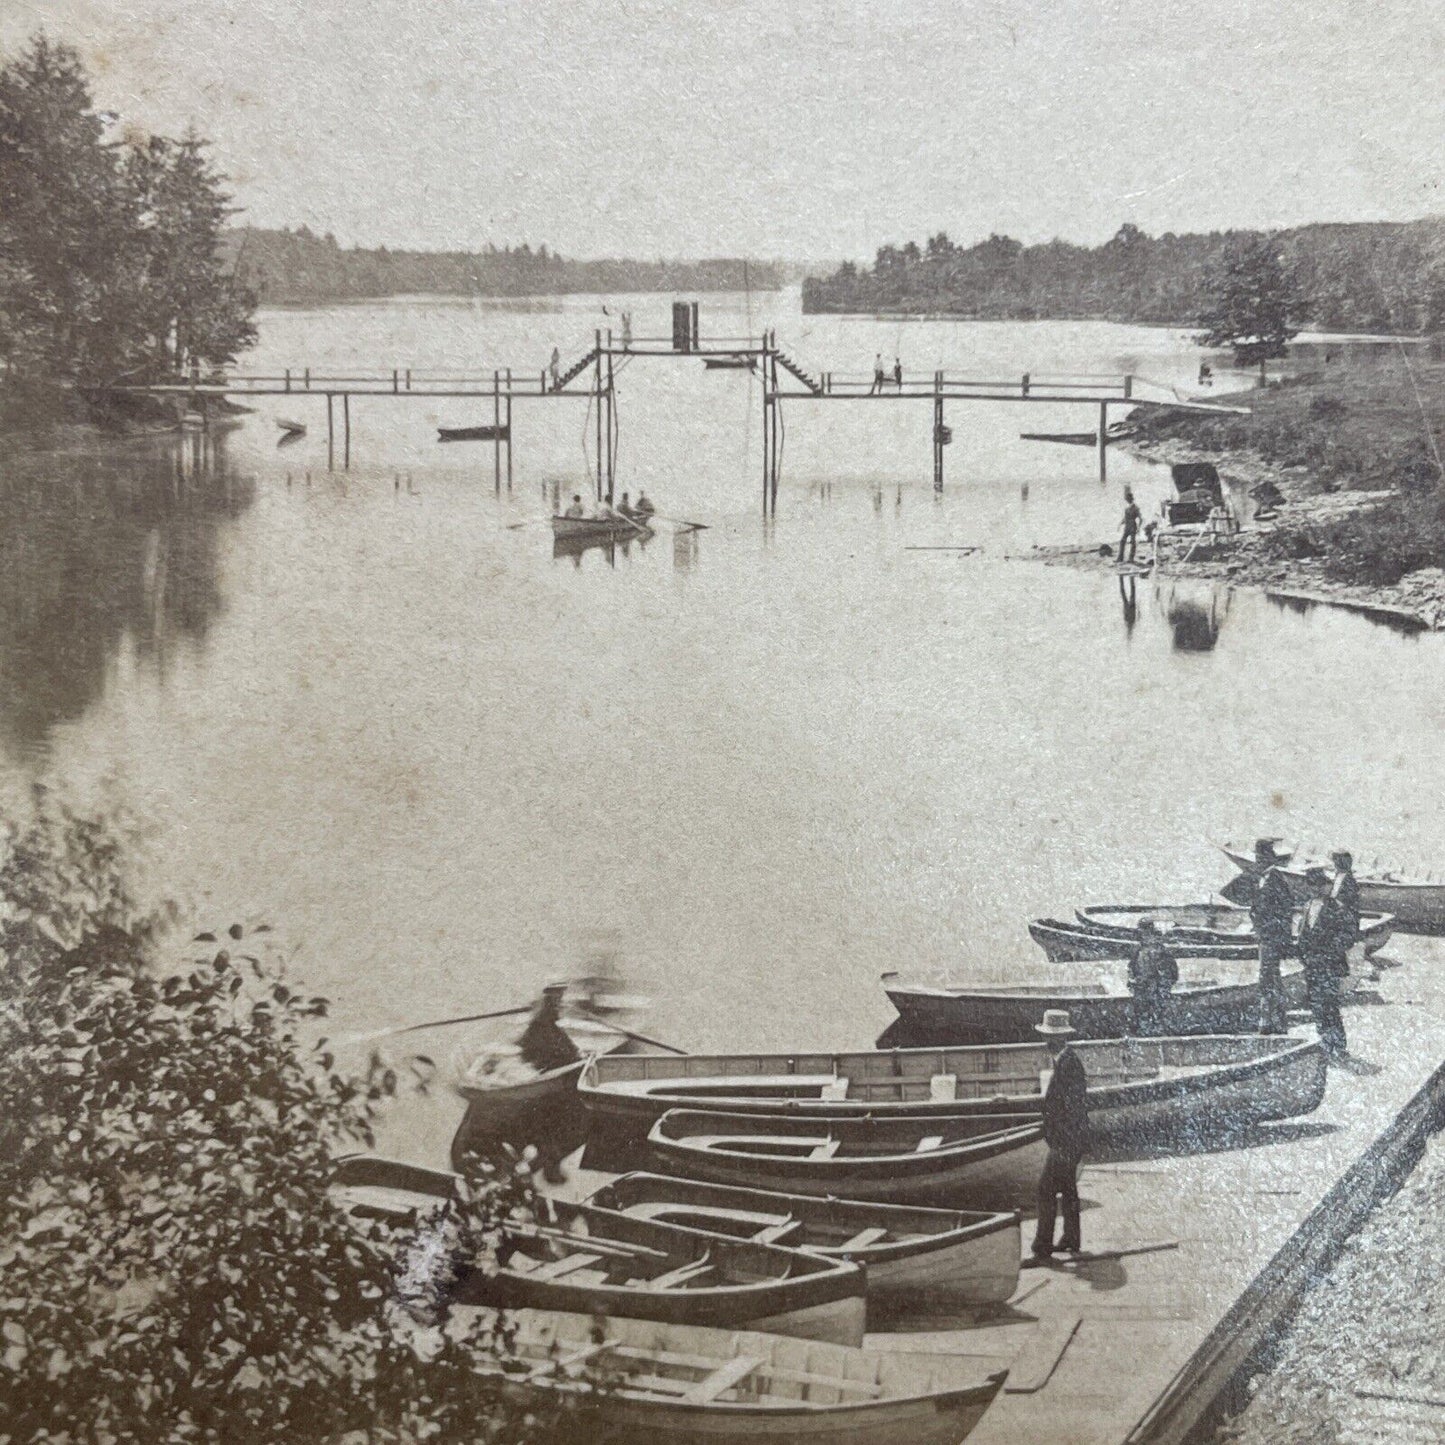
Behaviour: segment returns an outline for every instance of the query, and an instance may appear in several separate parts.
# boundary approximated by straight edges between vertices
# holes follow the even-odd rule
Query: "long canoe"
[[[1091,932],[1107,934],[1137,942],[1139,922],[1146,917],[1169,924],[1166,946],[1178,956],[1258,957],[1258,943],[1248,909],[1222,903],[1206,902],[1182,905],[1111,905],[1087,907],[1076,911],[1077,925]],[[1387,944],[1393,932],[1394,920],[1389,913],[1362,912],[1358,934],[1366,955],[1373,955]],[[1209,953],[1211,945],[1249,950],[1245,953]]]
[[[762,1334],[522,1309],[507,1320],[514,1333],[511,1359],[496,1368],[508,1392],[524,1401],[562,1401],[597,1413],[596,1439],[677,1445],[960,1445],[979,1421],[1007,1377],[975,1356],[866,1350]],[[488,1311],[453,1310],[454,1329],[464,1331]]]
[[[943,1210],[794,1195],[728,1186],[634,1171],[593,1192],[587,1203],[662,1222],[807,1251],[865,1267],[870,1318],[1004,1303],[1017,1289],[1021,1242],[1018,1213]]]
[[[1402,876],[1391,870],[1372,874],[1356,873],[1362,910],[1392,914],[1398,931],[1432,933],[1445,931],[1445,883],[1426,878]],[[1286,854],[1287,861],[1278,866],[1295,898],[1304,902],[1309,892],[1305,879],[1307,869],[1314,866],[1328,866],[1328,861]],[[1259,871],[1250,850],[1226,843],[1220,849],[1243,874],[1255,877]]]
[[[733,1113],[843,1119],[861,1116],[919,1118],[1008,1113],[1036,1115],[1042,1110],[1042,1079],[1051,1062],[1044,1044],[800,1053],[784,1055],[605,1056],[588,1062],[577,1087],[591,1118],[594,1138],[623,1147],[645,1138],[662,1114],[673,1108],[712,1109]],[[1091,1127],[1097,1137],[1121,1141],[1156,1133],[1245,1126],[1311,1113],[1324,1095],[1325,1058],[1318,1043],[1293,1037],[1246,1035],[1080,1041],[1072,1046],[1086,1068]]]
[[[804,1118],[677,1109],[664,1114],[651,1129],[647,1142],[660,1164],[672,1173],[716,1183],[793,1194],[829,1196],[894,1204],[942,1203],[978,1207],[1034,1199],[1046,1151],[1039,1123],[1014,1116],[971,1115],[924,1119],[869,1116],[847,1119]]]
[[[1138,1032],[1135,1002],[1129,990],[1124,966],[1116,964],[1111,974],[1100,979],[1042,983],[932,985],[910,982],[891,972],[883,975],[884,990],[913,1035],[935,1043],[1030,1042],[1046,1009],[1065,1009],[1080,1039],[1118,1039]],[[1161,1034],[1176,1035],[1245,1033],[1256,1024],[1259,992],[1257,963],[1185,959],[1179,980],[1164,1005]],[[1296,966],[1282,970],[1281,984],[1287,1008],[1301,1008],[1307,1000],[1303,969]]]
[[[1127,958],[1140,941],[1137,931],[1124,932],[1096,927],[1084,922],[1044,918],[1030,921],[1028,928],[1031,938],[1043,949],[1050,963],[1100,962]],[[1222,939],[1212,940],[1192,939],[1171,931],[1167,936],[1166,945],[1175,958],[1214,958],[1233,961],[1258,958],[1257,942]]]

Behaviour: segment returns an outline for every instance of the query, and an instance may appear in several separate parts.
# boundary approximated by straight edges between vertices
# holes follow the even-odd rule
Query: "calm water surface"
[[[1401,636],[1361,618],[1196,584],[1117,581],[1009,559],[1035,542],[1088,540],[1114,531],[1126,481],[1152,514],[1168,474],[1118,456],[1103,486],[1091,451],[1019,442],[1019,430],[1086,428],[1088,410],[955,405],[945,493],[932,493],[928,405],[791,406],[777,520],[758,514],[760,399],[752,378],[674,361],[635,361],[621,373],[621,482],[708,530],[554,559],[545,491],[585,486],[585,404],[518,407],[515,488],[495,495],[490,447],[437,447],[435,424],[490,418],[464,403],[354,402],[353,471],[327,474],[323,403],[288,399],[222,437],[0,463],[0,760],[10,789],[46,776],[85,796],[107,778],[153,827],[168,886],[212,921],[264,917],[281,927],[306,983],[336,997],[342,1026],[360,1029],[521,1001],[545,979],[607,959],[658,1001],[649,1030],[692,1048],[866,1043],[892,1016],[876,980],[887,967],[999,976],[1047,968],[1023,931],[1026,918],[1088,902],[1198,898],[1229,876],[1208,840],[1264,830],[1353,844],[1358,855],[1445,866],[1440,639]],[[582,351],[602,317],[597,297],[540,306],[411,302],[265,314],[256,365],[534,365]],[[868,371],[877,349],[913,368],[1116,371],[1189,381],[1199,355],[1175,333],[1100,325],[908,323],[802,318],[789,295],[751,302],[753,329],[769,322],[806,365]],[[747,300],[704,301],[704,326],[741,334]],[[638,333],[664,330],[667,297],[626,300]],[[278,451],[273,416],[309,409],[310,436]]]

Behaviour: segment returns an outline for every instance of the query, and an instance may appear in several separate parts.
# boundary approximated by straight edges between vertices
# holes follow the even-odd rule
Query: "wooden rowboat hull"
[[[1014,1211],[985,1213],[893,1206],[845,1199],[812,1197],[708,1184],[696,1180],[632,1172],[592,1193],[589,1204],[737,1237],[749,1237],[739,1230],[765,1229],[768,1221],[784,1221],[785,1234],[772,1242],[857,1264],[865,1268],[870,1319],[977,1307],[1005,1302],[1017,1289],[1021,1252],[1019,1217]]]
[[[585,1413],[578,1425],[593,1438],[674,1445],[959,1445],[978,1423],[1005,1380],[1004,1372],[989,1373],[976,1359],[911,1352],[883,1352],[794,1340],[753,1332],[734,1332],[624,1320],[595,1321],[585,1316],[527,1309],[513,1316],[518,1373],[505,1378],[504,1389],[522,1401],[569,1399]],[[608,1371],[608,1386],[598,1394],[577,1368],[556,1368],[556,1360],[601,1350],[595,1357]],[[709,1387],[709,1377],[738,1379],[736,1386]],[[472,1311],[458,1310],[459,1324],[465,1329]]]
[[[789,1055],[726,1055],[679,1058],[611,1056],[593,1061],[584,1071],[578,1089],[591,1117],[590,1149],[625,1148],[646,1135],[669,1108],[706,1108],[766,1116],[847,1119],[870,1115],[881,1118],[946,1118],[973,1113],[1037,1115],[1042,1107],[1039,1076],[1049,1060],[1042,1042]],[[1232,1129],[1308,1114],[1318,1107],[1325,1085],[1325,1059],[1318,1043],[1288,1036],[1244,1035],[1081,1041],[1072,1046],[1085,1065],[1092,1132],[1115,1142],[1203,1128]],[[846,1097],[824,1098],[824,1092],[846,1086]],[[952,1086],[935,1092],[935,1080]]]
[[[1357,875],[1362,911],[1393,914],[1393,926],[1397,931],[1433,934],[1445,931],[1445,883],[1371,878]],[[1300,862],[1279,868],[1296,900],[1303,902],[1309,896],[1304,876],[1307,863]],[[1242,873],[1253,876],[1258,871],[1251,855],[1247,852],[1225,845],[1221,850]]]
[[[1259,952],[1248,909],[1225,904],[1205,903],[1189,905],[1114,905],[1089,907],[1076,911],[1077,926],[1091,934],[1112,936],[1126,941],[1131,948],[1138,944],[1138,922],[1145,917],[1166,920],[1173,926],[1166,936],[1167,947],[1177,957],[1254,958]],[[1394,920],[1388,913],[1365,912],[1360,916],[1359,937],[1366,954],[1371,956],[1385,946],[1393,932]]]
[[[1052,919],[1038,919],[1028,925],[1030,935],[1052,963],[1109,961],[1127,958],[1138,943],[1138,933],[1100,929],[1081,924]],[[1217,958],[1235,962],[1258,957],[1258,943],[1224,939],[1187,938],[1171,933],[1167,939],[1167,948],[1177,958]]]
[[[587,538],[615,538],[640,536],[651,532],[649,525],[641,522],[634,524],[624,519],[571,518],[555,516],[550,520],[554,536],[558,538],[580,539]]]
[[[912,1036],[935,1043],[1031,1042],[1035,1027],[1047,1009],[1066,1009],[1079,1039],[1121,1039],[1137,1032],[1135,1002],[1127,992],[1104,992],[1064,986],[1011,991],[1001,989],[937,988],[894,982],[885,974],[885,991]],[[1258,1016],[1258,980],[1234,983],[1192,986],[1183,981],[1171,993],[1164,1012],[1164,1030],[1169,1036],[1245,1033],[1254,1026]],[[1297,967],[1283,971],[1282,988],[1287,1008],[1302,1008],[1307,1001],[1303,970]]]

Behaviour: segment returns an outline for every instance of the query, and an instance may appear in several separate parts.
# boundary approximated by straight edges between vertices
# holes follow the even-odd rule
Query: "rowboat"
[[[305,434],[307,430],[306,424],[292,419],[277,417],[276,422],[278,427],[287,436],[300,436]]]
[[[689,1228],[798,1249],[864,1266],[870,1317],[983,1306],[1007,1301],[1017,1288],[1021,1244],[1018,1214],[1011,1212],[963,1212],[781,1194],[634,1171],[597,1190],[586,1201],[594,1205]]]
[[[857,1265],[769,1245],[719,1237],[584,1204],[550,1200],[546,1209],[553,1222],[507,1226],[501,1267],[494,1272],[474,1272],[458,1283],[457,1301],[506,1308],[547,1308],[724,1328],[746,1327],[845,1344],[861,1344],[865,1322],[865,1275]]]
[[[1445,931],[1445,883],[1426,878],[1401,876],[1392,870],[1374,874],[1356,874],[1362,910],[1393,914],[1394,927],[1400,931],[1430,933]],[[1328,861],[1282,852],[1279,869],[1297,900],[1306,900],[1309,892],[1304,873],[1311,867],[1328,865]],[[1259,871],[1251,850],[1227,843],[1220,849],[1243,874],[1255,877]]]
[[[1030,936],[1043,950],[1051,963],[1065,963],[1106,961],[1126,958],[1138,944],[1138,932],[1123,932],[1098,928],[1087,923],[1044,918],[1031,921],[1028,926]],[[1235,961],[1258,958],[1257,944],[1252,938],[1246,943],[1222,939],[1212,941],[1192,940],[1172,931],[1167,937],[1166,947],[1177,958],[1207,957]]]
[[[552,516],[551,521],[554,538],[597,538],[633,536],[650,532],[650,527],[645,523],[632,521],[624,517],[610,518],[573,518],[562,516]]]
[[[959,1445],[973,1429],[1005,1381],[1006,1372],[990,1371],[985,1361],[960,1355],[865,1350],[764,1334],[623,1319],[599,1321],[580,1314],[521,1309],[507,1320],[514,1332],[511,1358],[494,1367],[506,1392],[525,1403],[564,1402],[597,1414],[590,1438],[671,1445],[903,1445]],[[452,1328],[461,1333],[474,1326],[479,1315],[493,1323],[492,1312],[454,1309]]]
[[[413,1228],[427,1213],[459,1200],[460,1177],[455,1174],[367,1154],[358,1153],[341,1156],[334,1164],[328,1191],[334,1203],[354,1219],[379,1221],[397,1227]]]
[[[1046,1152],[1039,1123],[1012,1115],[965,1115],[917,1119],[869,1115],[858,1118],[807,1118],[675,1109],[663,1115],[650,1130],[648,1144],[663,1168],[689,1178],[789,1194],[820,1195],[893,1204],[939,1202],[976,1205],[1033,1200]]]
[[[442,443],[473,440],[492,441],[506,439],[508,435],[508,427],[504,424],[488,424],[466,427],[438,428],[438,441]]]
[[[592,1121],[589,1142],[623,1147],[644,1138],[669,1108],[707,1108],[737,1114],[831,1119],[951,1117],[969,1113],[1037,1115],[1042,1107],[1041,1076],[1051,1065],[1046,1047],[1041,1043],[781,1055],[606,1056],[590,1060],[577,1086]],[[1311,1113],[1323,1097],[1326,1061],[1318,1044],[1293,1037],[1246,1035],[1080,1041],[1071,1045],[1085,1066],[1092,1131],[1098,1137],[1124,1141],[1140,1135],[1247,1125]]]
[[[582,1055],[578,1060],[547,1071],[532,1070],[522,1061],[516,1044],[498,1044],[458,1063],[453,1088],[466,1102],[466,1108],[451,1145],[451,1162],[458,1168],[467,1153],[483,1152],[501,1142],[546,1145],[550,1156],[563,1157],[583,1141],[588,1120],[577,1096],[577,1082],[589,1056],[629,1050],[632,1040],[603,1023],[564,1016],[559,1023]]]
[[[1115,965],[1112,973],[1099,979],[1048,983],[970,984],[939,986],[908,982],[895,973],[883,974],[884,989],[912,1036],[936,1043],[1028,1042],[1035,1038],[1035,1026],[1047,1009],[1066,1009],[1079,1038],[1118,1039],[1137,1032],[1136,1007],[1123,966]],[[1180,978],[1163,1007],[1163,1032],[1172,1035],[1237,1033],[1251,1028],[1258,1016],[1258,963],[1183,959]],[[1303,969],[1297,966],[1280,971],[1286,1008],[1303,1007],[1307,999]]]
[[[1257,957],[1258,946],[1248,908],[1213,902],[1195,904],[1155,906],[1143,905],[1115,905],[1087,907],[1076,911],[1077,924],[1088,931],[1107,934],[1137,942],[1139,921],[1146,917],[1168,925],[1166,947],[1177,956]],[[1394,916],[1383,912],[1362,912],[1359,924],[1360,941],[1367,955],[1372,955],[1384,947],[1394,932]],[[1196,953],[1189,950],[1200,948],[1207,950],[1216,945],[1231,952]],[[1234,949],[1248,949],[1248,953],[1233,953]]]

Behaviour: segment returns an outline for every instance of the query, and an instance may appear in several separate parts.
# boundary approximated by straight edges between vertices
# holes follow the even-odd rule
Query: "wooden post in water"
[[[942,389],[942,370],[935,372],[934,382],[933,431],[933,483],[935,492],[941,492],[943,488],[944,467],[943,458],[944,415]]]
[[[772,457],[770,495],[770,513],[775,518],[781,458],[781,397],[778,384],[775,338],[771,338],[766,363],[769,375],[769,385],[774,397],[774,412],[772,432]]]
[[[328,392],[327,397],[328,449],[328,470],[334,469],[334,413],[333,409],[334,395]]]
[[[493,378],[493,393],[494,409],[493,431],[494,449],[494,490],[499,495],[501,484],[501,451],[500,428],[501,419],[500,406],[500,373],[494,369]]]
[[[349,408],[349,393],[343,393],[343,464],[345,470],[349,470],[350,460],[350,431]]]
[[[602,438],[602,343],[600,327],[595,331],[594,348],[595,365],[594,370],[595,432],[596,451],[595,453],[597,498],[600,503],[604,498]]]
[[[506,474],[508,491],[512,489],[513,477],[512,438],[512,383],[511,368],[506,370],[507,389],[505,411],[504,415],[506,444]]]
[[[1097,448],[1099,468],[1099,480],[1104,483],[1107,479],[1106,447],[1107,443],[1108,413],[1108,401],[1100,402],[1097,441]]]

